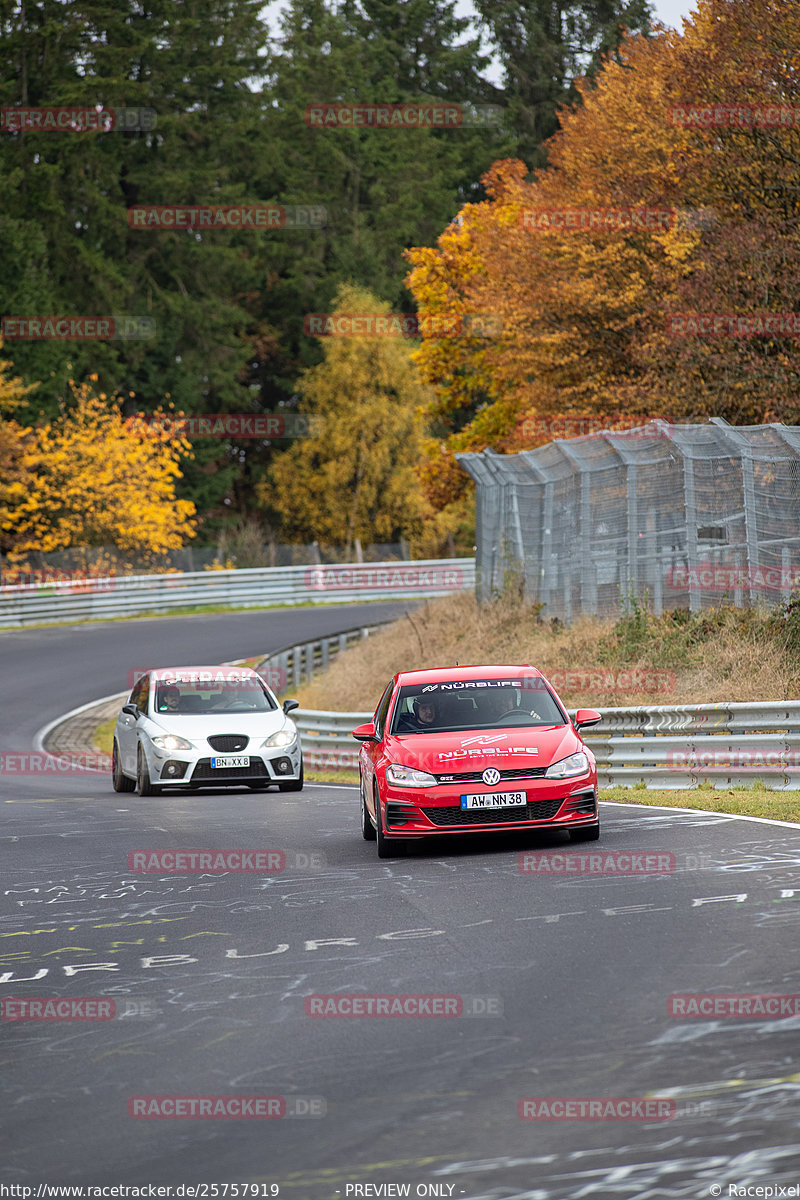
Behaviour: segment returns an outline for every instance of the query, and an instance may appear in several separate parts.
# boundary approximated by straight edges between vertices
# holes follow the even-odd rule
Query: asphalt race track
[[[605,804],[600,844],[570,847],[564,834],[440,843],[384,863],[358,834],[356,788],[312,785],[299,794],[235,792],[148,798],[114,793],[105,775],[0,775],[0,997],[113,999],[117,1014],[109,1020],[0,1020],[2,1096],[1,1184],[37,1187],[41,1184],[139,1185],[210,1185],[194,1194],[223,1197],[222,1184],[263,1184],[247,1193],[311,1200],[397,1195],[516,1200],[729,1196],[729,1187],[800,1185],[800,1016],[671,1017],[667,999],[674,994],[800,995],[800,828],[704,814]],[[73,707],[123,689],[129,667],[231,660],[368,622],[403,604],[126,621],[1,633],[4,752],[29,752],[38,730]],[[285,870],[269,873],[146,873],[128,868],[129,851],[152,849],[277,849],[286,855]],[[154,1096],[277,1097],[271,1119],[128,1116],[129,1099]],[[334,995],[449,997],[448,1016],[306,1016],[307,1001]],[[519,864],[557,864],[563,853],[634,852],[658,857],[661,874],[522,871]],[[648,1098],[663,1118],[608,1119],[612,1098]],[[575,1118],[579,1098],[602,1099],[605,1119]],[[540,1119],[521,1119],[519,1105],[528,1098]]]

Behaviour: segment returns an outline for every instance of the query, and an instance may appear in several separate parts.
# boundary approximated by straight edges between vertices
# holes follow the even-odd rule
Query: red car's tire
[[[385,835],[383,828],[379,797],[376,786],[374,793],[376,817],[376,835],[378,858],[387,859],[401,855],[405,852],[406,846],[404,841],[393,839],[388,839]]]

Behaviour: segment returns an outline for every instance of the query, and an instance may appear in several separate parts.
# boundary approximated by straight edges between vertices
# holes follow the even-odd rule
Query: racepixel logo
[[[59,997],[28,999],[8,997],[0,1001],[0,1019],[6,1021],[102,1021],[122,1018],[155,1016],[157,1011],[153,1003],[147,1000],[139,1000],[80,997],[69,998]]]
[[[0,333],[4,340],[15,341],[45,340],[68,341],[150,340],[156,336],[156,321],[151,317],[129,315],[121,316],[74,316],[10,315],[0,319]]]
[[[316,994],[305,997],[304,1006],[306,1016],[317,1018],[423,1018],[494,1017],[503,1015],[503,1000],[497,996],[418,994]]]
[[[152,108],[107,108],[101,105],[89,106],[57,107],[0,107],[0,133],[45,133],[56,132],[65,133],[149,131],[155,128],[157,120],[156,110]]]
[[[128,209],[128,223],[131,228],[141,230],[269,230],[302,228],[318,229],[327,225],[327,211],[323,206],[313,205],[288,206],[260,204],[220,205],[179,204],[175,205],[137,205]]]
[[[326,1115],[327,1105],[325,1098],[317,1096],[245,1095],[151,1095],[130,1096],[127,1107],[129,1117],[144,1119],[278,1119],[294,1117],[322,1117]]]
[[[776,1019],[793,1018],[800,1015],[800,994],[672,994],[667,999],[667,1015],[672,1018],[699,1019],[705,1018],[750,1020],[757,1019]]]
[[[629,876],[634,875],[654,875],[673,874],[676,869],[676,857],[673,853],[621,852],[583,853],[572,852],[544,853],[531,853],[523,852],[518,855],[518,870],[522,873],[562,875],[569,874],[607,875]]]
[[[395,337],[402,338],[498,337],[502,335],[502,319],[498,314],[488,313],[467,314],[439,313],[424,315],[413,313],[352,313],[330,312],[306,314],[304,318],[304,334],[317,337],[362,338]]]
[[[518,1100],[518,1115],[521,1120],[539,1121],[546,1120],[613,1121],[661,1121],[674,1119],[677,1114],[676,1100],[646,1097],[528,1097]]]

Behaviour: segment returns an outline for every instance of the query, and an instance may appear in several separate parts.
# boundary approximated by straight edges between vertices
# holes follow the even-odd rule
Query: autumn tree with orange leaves
[[[502,324],[500,337],[425,340],[416,357],[436,396],[425,415],[437,435],[427,440],[421,473],[428,496],[438,508],[454,503],[470,485],[452,457],[456,451],[491,446],[506,453],[551,441],[558,424],[578,430],[580,419],[610,424],[658,416],[675,421],[696,421],[717,414],[736,424],[797,419],[800,352],[797,336],[675,336],[675,331],[694,329],[686,314],[800,313],[800,252],[797,175],[800,158],[800,6],[775,0],[703,0],[682,33],[662,31],[650,38],[629,38],[592,85],[579,84],[582,106],[561,114],[561,130],[550,142],[549,165],[529,178],[523,162],[497,162],[484,180],[489,200],[465,207],[432,248],[411,249],[409,284],[422,314],[493,313]],[[783,104],[782,124],[769,126],[765,106]],[[707,107],[739,108],[739,118],[716,115],[707,123]]]

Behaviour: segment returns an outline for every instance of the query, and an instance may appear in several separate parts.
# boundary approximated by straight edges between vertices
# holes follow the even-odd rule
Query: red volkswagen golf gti
[[[404,849],[407,840],[465,833],[558,828],[568,830],[572,841],[597,840],[600,831],[595,758],[578,731],[602,720],[594,709],[579,709],[573,723],[546,677],[530,666],[490,665],[398,673],[387,686],[372,720],[352,732],[361,745],[359,756],[361,824],[363,838],[377,841],[378,857],[385,858]]]

